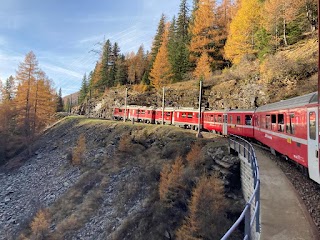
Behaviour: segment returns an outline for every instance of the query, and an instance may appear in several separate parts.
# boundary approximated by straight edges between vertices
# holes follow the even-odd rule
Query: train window
[[[196,118],[199,118],[199,113],[197,113]]]
[[[182,113],[181,116],[183,118],[187,117],[186,116],[186,113]]]
[[[150,111],[148,111],[148,114],[150,114]]]
[[[119,109],[120,114],[122,111],[122,109]]]
[[[192,113],[188,113],[188,118],[192,118],[192,116],[193,118]]]
[[[229,117],[229,123],[232,123],[232,119],[233,121],[231,114]]]
[[[237,116],[237,124],[240,124],[241,120],[240,122],[241,119],[240,116]]]
[[[171,113],[170,112],[166,112],[165,116],[166,115],[167,116],[171,116]]]
[[[252,125],[252,115],[245,115],[245,124],[248,125]],[[258,120],[258,117],[257,118]],[[259,124],[259,121],[258,122]]]
[[[271,118],[270,115],[266,115],[266,123],[265,127],[266,129],[270,129],[271,122]]]
[[[309,135],[310,139],[315,140],[316,140],[316,113],[314,112],[310,112],[309,115]]]
[[[290,114],[289,119],[289,123],[287,123],[286,128],[286,133],[291,134],[295,134],[294,121],[294,114]]]
[[[222,115],[218,115],[218,122],[221,123],[222,121]]]
[[[276,118],[276,114],[272,114],[271,117],[271,121],[272,125],[271,123],[271,128],[272,130],[276,130],[277,119]]]
[[[278,114],[278,131],[283,132],[284,132],[284,114]]]
[[[217,117],[218,116],[214,115],[214,122],[217,122]]]

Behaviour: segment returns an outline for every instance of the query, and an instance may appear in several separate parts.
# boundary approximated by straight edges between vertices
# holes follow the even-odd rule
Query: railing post
[[[249,203],[247,203],[247,209],[245,215],[245,236],[248,236],[248,238],[246,239],[251,240],[251,230],[250,226],[251,218],[251,207]]]
[[[256,216],[256,232],[259,232],[260,234],[260,207],[261,203],[260,198],[260,181],[258,178],[257,183],[258,185],[258,189],[256,193],[255,199],[255,203],[256,207],[258,207],[257,213]]]

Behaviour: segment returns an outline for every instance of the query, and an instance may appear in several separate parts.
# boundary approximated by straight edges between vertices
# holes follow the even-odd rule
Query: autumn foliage
[[[35,239],[40,240],[45,239],[46,235],[47,234],[49,230],[50,222],[48,213],[44,210],[39,210],[32,222],[30,226],[31,227],[33,239]]]
[[[183,162],[181,157],[177,157],[173,165],[172,166],[166,165],[165,164],[163,168],[160,175],[159,192],[159,194],[161,201],[165,202],[168,206],[172,206],[176,201],[178,201],[180,190],[184,189],[183,188],[183,175],[184,167]]]
[[[169,62],[168,53],[168,36],[170,23],[167,23],[162,39],[162,43],[160,47],[154,63],[150,73],[151,83],[151,85],[158,89],[170,83],[172,78],[171,66]]]
[[[210,60],[208,55],[207,52],[203,52],[197,63],[196,69],[195,70],[193,73],[194,78],[198,80],[209,80],[212,76],[211,68],[210,65]]]
[[[223,235],[227,229],[226,225],[228,222],[226,215],[225,209],[227,208],[227,203],[224,197],[224,187],[222,181],[217,178],[213,176],[208,178],[204,177],[198,182],[197,186],[193,191],[191,201],[189,207],[189,214],[184,223],[177,232],[177,239],[181,240],[188,239],[220,239]]]
[[[82,165],[82,164],[84,160],[84,155],[86,151],[86,139],[84,135],[85,134],[81,134],[78,139],[76,147],[73,149],[72,156],[72,164],[76,166]]]

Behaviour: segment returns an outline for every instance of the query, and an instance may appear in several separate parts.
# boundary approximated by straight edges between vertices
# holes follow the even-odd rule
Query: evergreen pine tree
[[[101,66],[100,73],[101,77],[98,82],[97,86],[99,91],[102,92],[103,92],[106,87],[110,87],[111,86],[110,81],[110,75],[109,71],[110,67],[110,57],[112,54],[112,45],[110,40],[108,39],[105,43],[103,47],[103,50],[101,58]]]
[[[159,22],[156,35],[155,35],[151,50],[151,57],[152,55],[151,62],[151,67],[155,60],[161,45],[163,40],[163,34],[165,30],[165,23],[166,19],[164,14],[162,14]]]
[[[128,73],[127,72],[127,66],[125,61],[125,57],[124,55],[120,55],[119,59],[117,61],[117,67],[115,79],[115,85],[119,84],[121,85],[125,85],[127,82]]]
[[[56,111],[59,112],[63,111],[64,107],[63,105],[62,92],[61,88],[59,88],[59,91],[57,95],[57,101],[56,106],[57,104]]]
[[[79,99],[79,103],[82,103],[85,99],[87,95],[89,87],[88,86],[88,82],[86,74],[86,72],[83,77],[80,91]]]

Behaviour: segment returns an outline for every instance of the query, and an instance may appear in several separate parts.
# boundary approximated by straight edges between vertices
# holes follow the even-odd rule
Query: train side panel
[[[307,112],[306,114],[307,109],[305,106],[300,108],[263,112],[259,112],[255,114],[255,139],[268,146],[278,152],[286,156],[307,168],[308,164],[308,153],[307,130]]]
[[[254,111],[252,110],[231,110],[226,114],[228,115],[227,132],[229,134],[234,134],[240,136],[249,138],[253,138],[254,136],[253,119],[253,115]]]
[[[223,128],[223,116],[224,112],[223,110],[221,111],[204,111],[203,116],[203,128],[211,132],[222,134]]]
[[[167,124],[171,125],[172,123],[173,111],[175,110],[171,109],[173,110],[168,109],[165,109],[164,112],[164,123]],[[156,109],[155,116],[155,123],[157,124],[161,124],[162,122],[162,109]]]
[[[195,110],[183,109],[177,109],[179,110],[175,110],[173,114],[173,119],[172,121],[174,125],[178,126],[192,129],[196,129],[198,128],[199,114],[198,110],[194,109]],[[201,127],[202,129],[203,122],[201,122]]]

